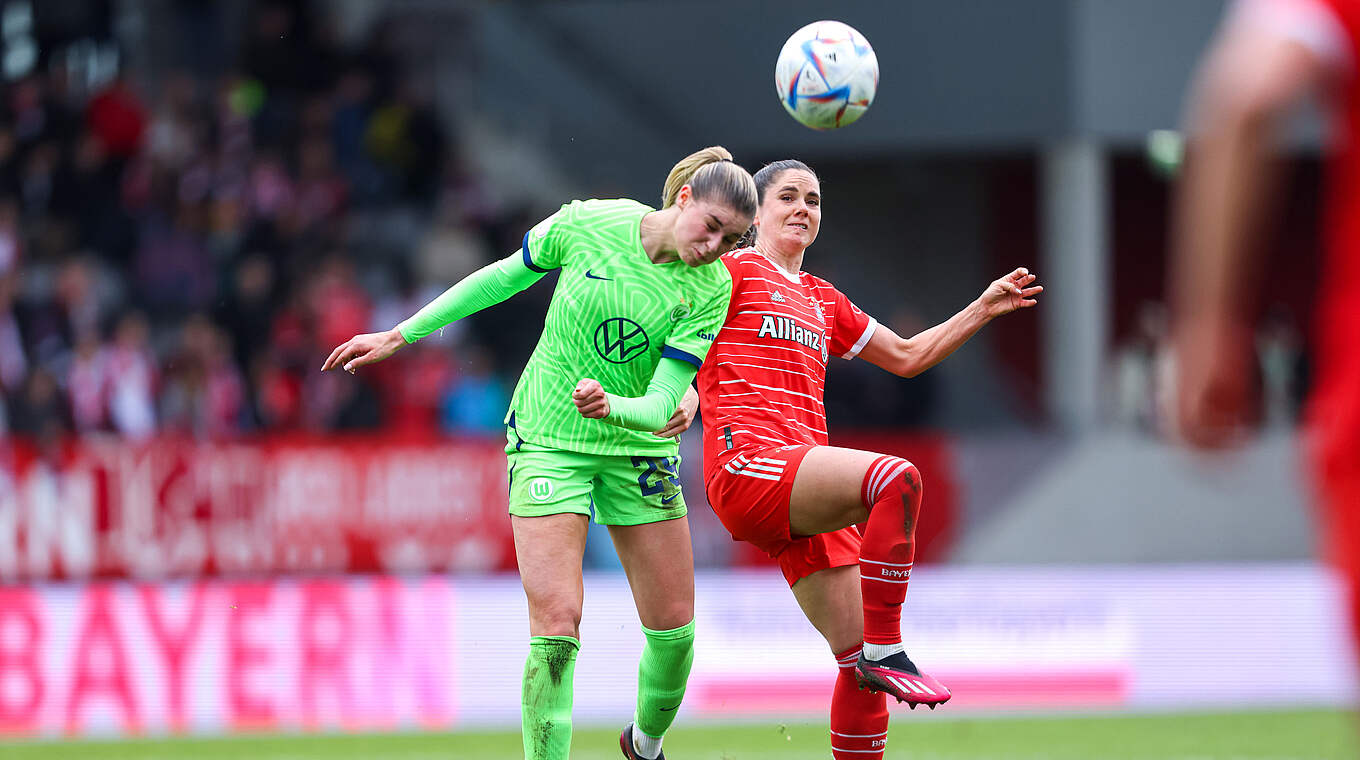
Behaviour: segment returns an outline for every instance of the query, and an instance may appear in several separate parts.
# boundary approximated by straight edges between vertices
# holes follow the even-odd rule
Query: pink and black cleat
[[[652,760],[643,756],[636,751],[633,744],[632,736],[634,728],[634,723],[630,722],[623,729],[620,736],[620,747],[626,760]],[[653,760],[661,760],[665,760],[664,751]]]
[[[901,702],[906,702],[912,710],[919,704],[927,705],[932,709],[950,699],[952,695],[949,690],[933,677],[923,674],[904,653],[896,653],[880,660],[867,660],[862,653],[856,665],[855,675],[860,687],[888,694]]]

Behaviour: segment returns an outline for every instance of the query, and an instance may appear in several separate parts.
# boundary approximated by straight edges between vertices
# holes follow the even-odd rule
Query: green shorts
[[[687,512],[678,476],[679,456],[668,457],[588,454],[540,446],[521,441],[510,429],[506,448],[510,484],[509,511],[513,516],[530,517],[567,513],[592,514],[598,524],[627,526],[659,522],[684,517]]]

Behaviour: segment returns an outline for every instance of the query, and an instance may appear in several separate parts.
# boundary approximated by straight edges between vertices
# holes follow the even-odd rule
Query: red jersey
[[[727,317],[698,375],[704,434],[704,469],[706,482],[727,453],[745,448],[787,445],[827,445],[828,439],[823,396],[828,357],[854,358],[868,342],[878,324],[827,281],[804,272],[792,276],[752,247],[725,254],[721,259],[732,275],[733,289]]]
[[[1360,0],[1269,0],[1261,12],[1278,14],[1267,22],[1305,45],[1339,74],[1329,100],[1333,149],[1327,166],[1324,229],[1324,256],[1316,320],[1317,372],[1310,416],[1325,477],[1360,471],[1360,458],[1354,448],[1360,445],[1360,324],[1360,299],[1352,292],[1360,277]]]

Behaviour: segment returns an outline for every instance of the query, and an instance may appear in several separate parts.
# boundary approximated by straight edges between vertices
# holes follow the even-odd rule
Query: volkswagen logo
[[[626,318],[615,317],[607,319],[598,325],[594,333],[594,344],[599,355],[612,363],[625,363],[644,353],[649,347],[649,339],[642,327],[635,322]]]

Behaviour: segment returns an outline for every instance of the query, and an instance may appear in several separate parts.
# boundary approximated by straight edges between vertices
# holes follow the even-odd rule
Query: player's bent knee
[[[651,610],[643,622],[644,627],[656,630],[667,630],[679,628],[692,623],[694,619],[694,610],[692,605],[683,605],[679,604],[660,610]]]
[[[578,636],[582,615],[581,610],[570,605],[558,605],[548,604],[531,607],[529,616],[532,629],[535,635],[552,636]]]
[[[903,471],[902,478],[902,484],[912,498],[919,501],[923,490],[923,477],[918,468],[913,464],[908,461],[908,467]]]
[[[867,508],[872,509],[873,505],[882,499],[895,493],[899,493],[905,496],[915,505],[919,505],[922,492],[922,477],[918,468],[911,462],[900,457],[886,455],[880,457],[873,462],[864,476],[862,488],[862,497]]]

